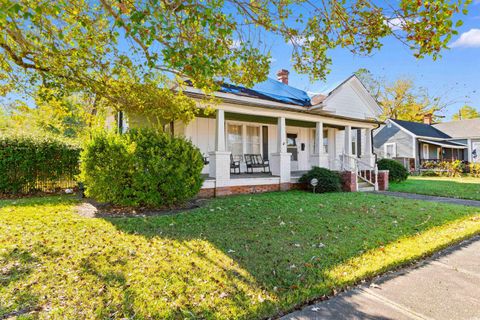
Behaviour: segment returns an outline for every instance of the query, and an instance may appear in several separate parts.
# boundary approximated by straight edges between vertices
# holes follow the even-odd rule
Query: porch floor
[[[253,173],[246,173],[234,174],[230,174],[230,179],[245,179],[254,178],[252,179],[259,178],[266,178],[279,177],[268,173],[259,172],[255,172]],[[304,174],[308,172],[306,171],[291,171],[291,178],[299,178]],[[210,178],[208,174],[204,174],[202,175],[205,181],[206,180],[215,180],[215,178],[211,177]]]

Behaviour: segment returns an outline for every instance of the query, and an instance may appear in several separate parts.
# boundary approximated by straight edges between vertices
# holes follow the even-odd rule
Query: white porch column
[[[329,169],[334,170],[340,170],[339,165],[337,157],[336,137],[336,133],[337,129],[333,128],[328,128],[328,145],[329,165]]]
[[[370,128],[366,128],[365,130],[364,128],[365,136],[365,143],[363,151],[361,157],[363,161],[364,162],[368,163],[372,166],[374,165],[375,159],[374,155],[372,152],[372,129]]]
[[[216,109],[215,144],[215,151],[209,153],[209,176],[214,178],[218,181],[219,180],[230,180],[230,154],[232,153],[226,151],[225,136],[225,112],[221,109]]]
[[[323,167],[329,167],[328,162],[327,154],[325,154],[323,146],[324,135],[323,134],[323,122],[317,122],[316,124],[315,137],[315,148],[314,153],[312,156],[313,160],[313,164],[314,166]]]
[[[352,169],[353,165],[353,162],[351,158],[352,154],[352,131],[351,126],[345,126],[344,134],[345,132],[344,141],[344,154],[348,156],[343,161],[343,165],[345,165]]]
[[[287,152],[287,145],[286,124],[285,117],[280,117],[282,118],[278,118],[277,131],[277,153],[272,153],[271,166],[272,174],[280,177],[280,183],[290,183],[291,167],[291,154]]]

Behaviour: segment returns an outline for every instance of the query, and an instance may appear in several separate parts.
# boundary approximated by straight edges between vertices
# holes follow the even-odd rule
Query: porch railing
[[[351,171],[355,172],[357,177],[356,188],[358,191],[358,177],[364,181],[373,186],[375,191],[378,191],[378,168],[377,164],[371,165],[371,164],[361,160],[357,157],[345,154],[342,154],[341,157],[342,170]]]

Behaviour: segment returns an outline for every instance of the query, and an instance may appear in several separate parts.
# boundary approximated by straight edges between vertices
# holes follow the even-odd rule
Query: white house
[[[375,188],[375,157],[372,151],[372,131],[378,127],[381,109],[356,76],[351,76],[327,94],[310,97],[305,92],[288,85],[288,70],[279,70],[278,81],[270,79],[250,89],[236,86],[227,85],[214,95],[221,99],[221,103],[215,106],[215,114],[208,116],[198,116],[190,123],[175,122],[172,127],[174,133],[190,139],[202,152],[206,160],[203,172],[206,178],[202,188],[205,195],[214,195],[248,192],[256,192],[291,188],[297,181],[301,174],[314,166],[318,166],[340,171],[350,171],[355,178],[353,190],[358,190],[360,186]],[[263,173],[262,167],[253,169],[254,173],[246,173],[250,154],[257,154],[270,165],[271,173]],[[184,92],[191,97],[200,99],[204,94],[191,86]],[[204,108],[199,101],[198,108]]]

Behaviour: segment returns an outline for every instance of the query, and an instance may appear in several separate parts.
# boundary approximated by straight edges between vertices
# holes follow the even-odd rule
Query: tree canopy
[[[156,0],[57,0],[0,0],[0,94],[21,90],[27,94],[41,90],[51,90],[45,97],[58,99],[79,92],[93,97],[97,108],[107,105],[125,111],[150,110],[154,107],[163,111],[167,121],[174,119],[191,120],[195,113],[195,104],[181,93],[183,80],[188,79],[198,88],[210,93],[216,89],[219,81],[227,81],[248,86],[265,79],[269,71],[271,54],[267,39],[278,38],[292,44],[292,58],[296,71],[310,75],[310,79],[323,79],[328,72],[331,61],[328,55],[330,49],[343,47],[358,55],[368,55],[381,48],[383,37],[393,36],[410,48],[415,56],[421,58],[427,55],[437,58],[449,42],[462,22],[457,18],[466,13],[470,0],[424,2],[415,0],[403,0],[394,6],[387,5],[383,7],[370,0],[331,0],[323,2],[271,0],[242,1],[234,0],[190,0],[178,1]],[[178,94],[170,94],[173,87]]]
[[[477,109],[467,105],[465,105],[458,110],[458,113],[455,113],[452,117],[453,120],[462,120],[469,119],[480,118],[480,114]]]
[[[381,119],[384,120],[389,118],[417,122],[423,122],[423,119],[426,114],[432,114],[434,122],[438,122],[442,117],[441,113],[448,106],[454,102],[446,96],[436,96],[431,94],[424,88],[417,85],[413,79],[407,76],[397,79],[392,82],[380,77],[375,77],[368,69],[359,69],[355,73],[376,100],[382,109]]]

